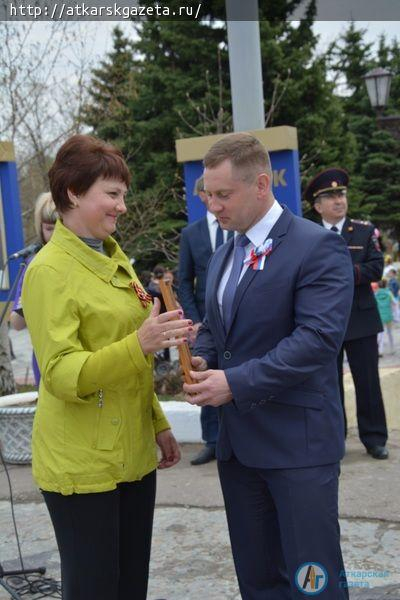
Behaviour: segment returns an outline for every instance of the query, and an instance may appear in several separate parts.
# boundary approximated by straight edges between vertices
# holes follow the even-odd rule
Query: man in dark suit
[[[209,260],[214,251],[228,239],[228,232],[222,230],[216,218],[208,209],[207,197],[204,192],[203,175],[196,180],[194,193],[198,195],[207,208],[207,216],[189,225],[182,230],[180,244],[178,288],[178,297],[186,317],[192,319],[194,326],[194,340],[205,313],[206,270]],[[190,462],[193,466],[207,463],[215,459],[215,450],[218,431],[218,412],[216,408],[211,406],[203,406],[201,410],[201,423],[202,435],[205,445],[198,455]]]
[[[344,240],[314,223],[295,216],[274,199],[271,189],[272,173],[268,154],[260,142],[249,134],[232,134],[221,139],[205,155],[204,181],[210,208],[225,229],[237,230],[239,234],[215,253],[209,265],[206,296],[206,315],[197,337],[192,376],[197,383],[183,386],[187,400],[193,404],[219,406],[221,419],[217,449],[218,469],[223,492],[234,559],[242,598],[246,600],[292,600],[322,591],[324,600],[342,600],[348,597],[341,553],[338,520],[338,486],[339,462],[344,452],[344,429],[335,359],[343,341],[353,294],[353,278],[351,262]]]
[[[343,345],[338,357],[338,367],[340,390],[344,413],[343,354],[345,349],[355,387],[359,436],[368,453],[375,459],[388,459],[386,444],[388,436],[378,368],[378,351],[377,334],[383,330],[377,306],[371,286],[371,282],[380,280],[382,276],[384,261],[372,223],[348,219],[347,189],[349,177],[345,170],[332,167],[319,173],[308,185],[305,193],[306,199],[310,202],[321,217],[323,226],[334,231],[345,239],[353,262],[355,288],[350,317]]]

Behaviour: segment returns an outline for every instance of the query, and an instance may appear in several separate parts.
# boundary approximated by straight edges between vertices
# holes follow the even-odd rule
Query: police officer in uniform
[[[377,335],[383,329],[373,292],[371,288],[371,282],[380,280],[382,276],[384,261],[372,224],[366,221],[358,221],[347,217],[347,189],[349,177],[345,170],[337,168],[329,168],[316,175],[306,188],[305,196],[322,219],[323,226],[334,231],[343,236],[347,243],[354,267],[355,290],[350,318],[343,346],[338,356],[338,372],[341,395],[344,411],[343,364],[343,350],[346,352],[355,387],[359,436],[368,453],[375,459],[388,459],[386,421],[378,370],[378,352]]]

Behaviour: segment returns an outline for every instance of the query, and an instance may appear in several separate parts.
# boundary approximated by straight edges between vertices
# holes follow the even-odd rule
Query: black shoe
[[[215,447],[205,446],[199,453],[195,458],[190,461],[192,465],[200,465],[205,464],[213,460],[215,460],[216,457],[215,452]]]
[[[377,445],[378,446],[374,446],[367,448],[367,453],[373,457],[373,458],[381,460],[387,459],[389,457],[389,453],[386,447]]]

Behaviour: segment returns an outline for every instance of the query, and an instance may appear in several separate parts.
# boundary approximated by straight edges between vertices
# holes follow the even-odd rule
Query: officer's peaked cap
[[[319,195],[323,193],[328,193],[332,191],[339,191],[347,188],[349,180],[349,175],[344,169],[338,168],[328,168],[317,174],[308,184],[304,193],[305,199],[313,205]]]

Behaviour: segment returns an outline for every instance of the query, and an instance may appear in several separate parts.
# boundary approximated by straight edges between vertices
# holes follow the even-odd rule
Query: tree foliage
[[[388,44],[383,34],[375,51],[372,44],[365,41],[366,30],[356,28],[355,23],[350,23],[343,35],[336,42],[330,51],[331,68],[337,79],[342,79],[346,93],[339,97],[343,110],[343,122],[355,143],[353,159],[348,163],[340,163],[349,170],[351,180],[349,198],[351,215],[371,220],[376,224],[399,237],[400,231],[400,141],[387,131],[382,130],[379,120],[370,103],[363,78],[370,69],[380,66],[390,69],[394,76],[387,114],[398,112],[400,107],[400,84],[399,67],[400,49],[396,40]]]
[[[130,198],[131,214],[121,228],[129,238],[124,240],[131,254],[140,259],[140,267],[149,267],[163,258],[173,262],[176,258],[178,233],[185,220],[184,185],[175,159],[175,138],[232,131],[227,36],[225,18],[225,3],[221,0],[213,0],[206,3],[207,17],[201,21],[179,21],[149,20],[135,26],[135,36],[127,39],[117,27],[113,35],[113,49],[93,75],[90,100],[86,109],[86,121],[97,135],[114,142],[122,149],[132,170],[134,181]],[[373,219],[377,224],[396,228],[399,213],[397,185],[398,175],[398,145],[388,133],[380,131],[366,93],[363,77],[369,69],[379,64],[389,67],[396,75],[393,82],[390,111],[397,111],[400,94],[400,47],[396,40],[387,43],[383,36],[377,48],[365,41],[365,31],[351,23],[325,53],[317,53],[317,39],[312,28],[315,12],[315,0],[309,0],[307,18],[298,25],[290,22],[287,17],[299,4],[299,0],[280,0],[274,3],[263,3],[260,9],[260,30],[266,126],[292,125],[298,128],[302,177],[304,184],[319,170],[330,165],[347,168],[351,176],[350,210],[353,216]],[[148,208],[159,216],[147,219],[147,232],[143,227],[143,213]],[[312,216],[311,208],[305,205],[305,216]]]
[[[175,138],[185,135],[195,136],[231,129],[229,105],[230,99],[228,80],[227,52],[219,46],[224,39],[225,29],[195,22],[149,21],[136,26],[137,38],[129,41],[117,27],[113,34],[113,50],[94,73],[91,89],[91,100],[86,109],[86,121],[97,135],[116,143],[124,153],[133,174],[132,191],[128,201],[132,209],[120,229],[129,232],[129,239],[124,241],[132,255],[139,258],[141,268],[151,267],[159,260],[176,261],[178,245],[177,231],[186,223],[185,206],[180,166],[175,163]],[[140,221],[134,222],[142,211],[154,211],[156,206],[158,211],[147,219],[148,229],[145,233]]]
[[[90,36],[90,24],[59,22],[46,23],[38,39],[35,22],[22,22],[0,21],[0,139],[13,142],[17,159],[25,234],[28,242],[32,240],[34,203],[39,193],[49,190],[47,172],[56,150],[68,136],[79,130],[81,110],[86,101],[91,65],[91,59],[88,43]]]
[[[8,328],[7,323],[5,320],[0,326],[0,396],[13,394],[17,391],[12,369],[9,349]]]

